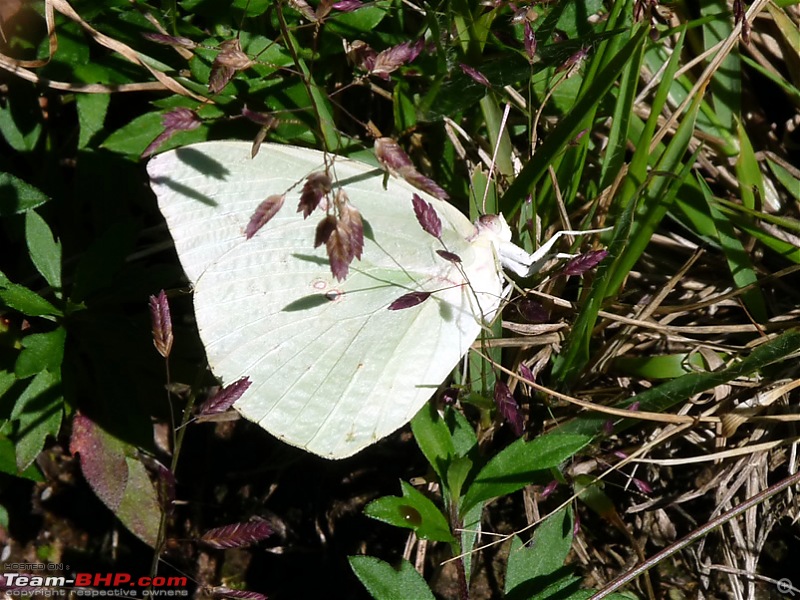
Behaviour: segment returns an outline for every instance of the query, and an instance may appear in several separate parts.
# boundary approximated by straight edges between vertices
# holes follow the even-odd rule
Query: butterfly
[[[247,376],[252,383],[233,408],[283,441],[324,457],[338,459],[352,455],[408,423],[448,376],[498,310],[506,289],[503,267],[523,276],[537,271],[548,257],[556,236],[531,255],[511,242],[511,230],[501,215],[483,217],[474,225],[455,207],[396,178],[385,180],[383,171],[368,164],[299,147],[264,143],[254,159],[248,142],[222,141],[199,143],[156,155],[148,164],[149,177],[185,273],[192,285],[196,321],[211,371],[226,384]],[[329,173],[332,185],[322,202],[322,213],[329,215],[341,189],[346,192],[346,202],[359,213],[363,244],[343,276],[318,238],[319,219],[306,216],[291,199],[301,199],[303,182],[320,173]],[[256,232],[251,224],[256,209],[270,197],[270,219]],[[419,224],[420,209],[441,223],[438,237]]]

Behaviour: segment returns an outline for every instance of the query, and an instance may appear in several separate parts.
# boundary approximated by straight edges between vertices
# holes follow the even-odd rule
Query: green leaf
[[[139,157],[151,142],[164,131],[161,112],[152,112],[137,117],[124,126],[110,134],[100,146],[108,151]],[[204,140],[207,135],[207,130],[203,127],[194,130],[177,132],[160,150]]]
[[[15,376],[19,379],[24,379],[45,370],[55,373],[59,370],[63,359],[66,331],[62,326],[52,331],[45,333],[32,334],[25,336],[22,340],[23,348],[18,357],[15,366]]]
[[[21,394],[12,410],[11,419],[19,422],[15,432],[16,465],[20,473],[29,467],[43,449],[48,435],[55,437],[59,432],[63,414],[63,399],[60,372],[45,370],[36,375]]]
[[[110,94],[78,94],[76,97],[76,104],[80,129],[78,143],[78,148],[82,149],[86,147],[95,135],[103,129],[103,126],[110,102]]]
[[[25,153],[34,150],[41,136],[42,131],[41,116],[37,99],[37,93],[32,85],[22,90],[17,85],[15,94],[7,94],[4,103],[0,103],[0,135],[16,152]]]
[[[513,492],[531,483],[534,477],[560,465],[564,461],[573,456],[591,441],[591,436],[570,434],[564,435],[554,432],[540,436],[529,442],[518,440],[491,459],[479,473],[467,491],[463,503],[462,512],[470,508],[476,503]]]
[[[28,316],[59,316],[63,313],[55,307],[46,300],[26,287],[10,282],[4,274],[0,271],[0,306],[4,306],[18,311]]]
[[[56,241],[48,224],[36,211],[31,210],[26,213],[26,240],[31,259],[39,272],[51,287],[60,290],[61,286],[61,265],[62,255],[60,242]]]
[[[325,24],[327,30],[341,35],[346,39],[350,39],[356,34],[361,34],[372,32],[375,28],[383,19],[391,7],[391,3],[383,0],[380,0],[375,2],[365,3],[362,8],[352,12],[332,12],[327,19]]]
[[[763,203],[765,196],[764,183],[758,160],[746,131],[741,122],[737,122],[737,127],[740,151],[735,164],[737,177],[739,184],[740,197],[744,206],[750,209],[755,209],[757,205],[756,201],[755,192],[758,192],[758,196]]]
[[[767,163],[777,180],[782,184],[795,200],[800,201],[800,179],[792,175],[790,171],[789,171],[781,165],[767,157]]]
[[[460,536],[461,547],[461,551],[464,555],[462,559],[466,573],[472,573],[472,561],[477,555],[469,550],[473,550],[478,542],[482,541],[481,532],[481,525],[483,514],[484,503],[480,502],[461,515],[461,531],[456,534]]]
[[[445,409],[445,417],[451,432],[456,455],[461,456],[465,456],[473,450],[477,444],[477,438],[475,430],[470,423],[461,412],[449,407]]]
[[[33,209],[49,201],[49,197],[37,188],[9,173],[4,172],[0,172],[0,217],[3,217],[15,214],[20,214]]]
[[[427,460],[437,474],[440,480],[445,481],[445,468],[455,455],[455,451],[452,436],[446,422],[439,414],[433,402],[427,402],[412,420],[410,424],[417,444]]]
[[[398,569],[394,568],[389,564],[377,558],[368,556],[349,556],[350,565],[356,575],[375,600],[435,600],[434,596],[424,579],[407,560],[403,559]]]
[[[555,590],[562,591],[566,586],[576,585],[579,578],[572,576],[564,564],[571,547],[573,536],[573,523],[571,510],[567,506],[547,518],[537,526],[531,542],[526,546],[518,536],[514,536],[509,552],[505,586],[505,599],[510,600],[522,600],[543,599],[553,596]]]
[[[473,467],[473,463],[468,457],[459,457],[450,463],[445,481],[452,498],[458,499],[461,495],[464,483],[467,479]]]
[[[4,435],[0,434],[0,472],[1,472],[13,475],[17,475],[16,452],[13,442],[9,438]]]
[[[408,483],[401,481],[403,496],[388,496],[377,499],[366,506],[364,512],[367,516],[395,526],[414,530],[418,537],[429,540],[450,542],[454,539],[447,521],[442,513],[432,501]]]
[[[707,368],[703,355],[697,352],[644,356],[622,356],[614,359],[612,365],[613,371],[650,380],[661,379],[672,379]]]

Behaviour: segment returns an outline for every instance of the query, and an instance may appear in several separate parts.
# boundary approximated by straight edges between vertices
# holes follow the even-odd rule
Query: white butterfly
[[[478,337],[483,323],[493,318],[504,294],[503,266],[522,276],[539,270],[557,236],[532,255],[511,243],[511,231],[502,216],[473,224],[454,207],[391,177],[384,188],[383,172],[363,163],[336,157],[330,172],[362,216],[365,240],[361,261],[352,262],[348,276],[340,283],[332,275],[324,247],[312,249],[318,217],[302,218],[291,199],[307,176],[325,169],[323,153],[293,146],[263,144],[257,157],[251,159],[249,142],[206,142],[163,153],[150,160],[148,172],[182,265],[193,286],[196,320],[212,372],[226,384],[248,375],[253,384],[234,405],[240,413],[284,441],[327,458],[346,458],[405,425],[433,394]],[[282,208],[251,240],[244,233],[256,207],[268,196],[290,191]],[[422,229],[411,206],[414,193],[422,197],[433,207],[442,222],[441,242]],[[401,310],[388,310],[389,305],[405,294],[419,291],[434,292],[424,303]],[[461,260],[460,264],[439,255],[442,245]]]

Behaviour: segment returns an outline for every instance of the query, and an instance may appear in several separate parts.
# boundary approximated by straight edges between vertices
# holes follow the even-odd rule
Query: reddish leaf
[[[387,80],[389,79],[389,74],[405,64],[414,60],[420,53],[424,44],[424,40],[420,39],[415,41],[408,41],[382,51],[375,58],[373,67],[369,70],[370,74],[376,75]]]
[[[354,256],[354,252],[352,236],[352,232],[348,230],[341,220],[334,220],[335,227],[328,235],[326,242],[326,249],[329,260],[331,271],[335,278],[339,281],[343,281],[347,276],[349,270],[349,266]]]
[[[173,334],[170,311],[167,297],[163,288],[157,296],[150,296],[149,303],[151,318],[153,339],[156,349],[163,357],[167,358],[170,354],[173,342]]]
[[[231,598],[239,600],[267,600],[267,596],[259,593],[246,590],[236,590],[225,587],[214,587],[209,590],[212,596],[217,597]]]
[[[332,5],[332,8],[342,12],[352,12],[360,8],[365,5],[359,0],[340,0]]]
[[[320,0],[315,11],[315,15],[318,21],[322,21],[330,12],[333,6],[334,0]]]
[[[195,129],[201,125],[201,120],[195,112],[187,108],[180,107],[167,112],[162,115],[162,125],[168,130],[183,131]]]
[[[148,145],[142,154],[145,157],[151,154],[168,139],[179,131],[184,131],[196,129],[200,126],[202,122],[195,112],[187,108],[180,107],[167,112],[162,115],[162,124],[164,127],[164,131]]]
[[[323,244],[326,244],[328,240],[335,230],[336,228],[336,218],[332,215],[326,215],[316,228],[315,235],[314,248],[316,248]]]
[[[309,175],[306,180],[301,192],[301,196],[297,211],[303,213],[304,218],[307,218],[320,204],[322,200],[332,189],[332,183],[328,175],[322,172],[317,172]]]
[[[396,299],[388,306],[388,310],[400,310],[410,308],[420,304],[426,300],[431,296],[431,292],[420,291],[416,292],[411,292],[403,295]]]
[[[573,258],[566,264],[562,271],[562,275],[583,275],[588,271],[596,267],[608,254],[607,250],[602,250],[590,251]]]
[[[364,244],[363,227],[361,216],[358,210],[342,199],[347,197],[341,189],[337,195],[337,204],[339,207],[339,216],[338,225],[342,231],[342,235],[347,238],[349,246],[349,263],[355,258],[361,259]]]
[[[127,482],[128,471],[123,443],[109,435],[86,416],[77,413],[73,419],[70,452],[79,455],[81,469],[87,481],[100,500],[114,512],[122,500]]]
[[[557,488],[560,483],[556,480],[552,480],[542,491],[540,495],[540,499],[544,500],[552,494]]]
[[[241,50],[239,39],[225,40],[219,45],[220,51],[212,64],[209,79],[209,91],[213,94],[219,93],[233,77],[237,72],[249,68],[254,62]]]
[[[284,204],[285,194],[271,195],[261,202],[251,217],[245,229],[245,233],[246,239],[250,239],[277,214]]]
[[[365,72],[369,73],[374,67],[377,56],[377,52],[370,47],[367,43],[360,40],[356,40],[351,43],[346,45],[346,53],[349,61],[357,68]]]
[[[221,413],[227,411],[244,393],[251,385],[251,382],[248,377],[243,377],[238,380],[224,387],[204,403],[199,412],[200,415],[208,415]]]
[[[462,261],[459,255],[445,250],[436,250],[437,254],[446,260],[453,263],[461,263]]]
[[[445,200],[449,197],[445,191],[432,180],[418,172],[408,156],[393,139],[384,137],[376,139],[374,147],[376,155],[379,161],[392,175],[402,178],[418,189],[425,191],[438,198]]]
[[[530,298],[521,298],[515,305],[520,315],[529,323],[537,324],[546,323],[550,320],[550,315],[548,310],[539,302]]]
[[[299,12],[307,19],[311,22],[317,22],[317,16],[315,12],[308,3],[304,0],[288,0],[290,5],[293,8]]]
[[[377,159],[392,175],[403,178],[403,171],[410,169],[415,169],[414,165],[409,157],[396,141],[391,138],[385,137],[375,139],[374,148]]]
[[[173,36],[159,33],[149,32],[141,35],[147,39],[156,43],[189,49],[194,49],[199,45],[190,39],[185,37]]]
[[[520,375],[526,380],[530,382],[535,382],[535,377],[533,373],[529,367],[523,363],[520,363],[518,369]]]
[[[563,71],[570,71],[577,67],[588,55],[588,48],[582,48],[570,56],[567,60],[556,69],[556,73]]]
[[[335,278],[340,281],[345,279],[348,273],[350,264],[354,258],[360,259],[363,251],[363,226],[360,214],[355,208],[348,204],[346,194],[341,190],[337,193],[336,204],[339,215],[339,219],[328,213],[316,228],[314,247],[325,244],[331,270]]]
[[[653,490],[651,486],[643,480],[636,478],[632,478],[632,481],[641,493],[646,494],[651,494]]]
[[[136,449],[108,433],[83,414],[77,413],[73,419],[73,429],[70,441],[70,452],[79,454],[81,470],[86,480],[99,499],[112,511],[122,524],[143,541],[152,546],[156,543],[162,510],[157,493],[142,462],[135,457]]]
[[[430,194],[435,197],[446,201],[449,197],[448,193],[431,179],[425,176],[414,169],[404,174],[404,179],[409,183],[415,187]]]
[[[535,33],[532,28],[530,23],[526,18],[524,26],[524,46],[526,54],[530,63],[533,64],[537,48],[537,42]]]
[[[467,75],[477,83],[486,87],[491,87],[491,83],[489,81],[481,72],[474,68],[470,66],[463,63],[459,63],[459,66],[463,73]]]
[[[418,221],[423,230],[438,239],[441,239],[442,231],[442,224],[440,219],[432,205],[414,193],[412,196],[412,202],[415,214]]]
[[[255,520],[244,523],[237,523],[212,529],[203,534],[200,541],[214,548],[223,549],[249,546],[269,537],[272,533],[272,529],[266,521],[262,520]]]
[[[509,424],[516,436],[520,437],[523,433],[523,418],[516,400],[513,396],[507,384],[498,379],[495,384],[494,391],[494,400],[500,414],[507,423]]]
[[[242,116],[255,123],[269,129],[274,129],[279,124],[279,120],[275,117],[268,113],[259,112],[250,110],[246,105],[244,105],[241,112]]]

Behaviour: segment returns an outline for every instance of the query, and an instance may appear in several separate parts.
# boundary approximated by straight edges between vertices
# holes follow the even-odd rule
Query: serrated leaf
[[[556,467],[564,461],[578,452],[592,440],[590,435],[561,434],[554,432],[536,438],[528,443],[520,439],[492,458],[479,473],[467,491],[465,497],[462,510],[468,509],[476,503],[513,492],[529,484],[537,473]]]
[[[60,316],[62,312],[46,300],[31,290],[21,285],[13,283],[0,271],[0,306],[4,306],[18,311],[28,316]]]
[[[509,551],[505,587],[505,592],[508,598],[522,597],[527,598],[538,597],[536,593],[552,582],[552,575],[563,567],[571,547],[573,535],[573,526],[571,510],[566,507],[547,518],[536,527],[532,541],[525,546],[519,537],[514,537]]]
[[[48,224],[39,214],[32,210],[26,213],[26,240],[31,259],[37,269],[51,287],[60,290],[61,286],[61,263],[62,255],[60,242],[56,241]]]
[[[49,201],[49,197],[37,188],[9,173],[4,172],[0,172],[0,217],[3,217],[15,214],[20,214],[33,209]]]
[[[63,414],[63,398],[60,373],[45,370],[36,375],[21,394],[12,410],[11,419],[18,421],[15,438],[16,465],[20,473],[30,466],[45,446],[47,436],[56,436],[59,432]]]
[[[55,373],[59,371],[63,357],[66,334],[64,327],[60,327],[52,331],[44,333],[30,334],[24,337],[21,342],[23,347],[16,360],[14,374],[19,379],[24,379],[46,370]]]
[[[349,556],[350,565],[356,575],[375,600],[435,600],[434,596],[424,579],[409,562],[403,559],[397,569],[377,558],[368,556]]]
[[[78,142],[78,149],[86,148],[94,136],[103,129],[103,126],[110,102],[110,94],[76,94],[76,106],[80,128]]]

